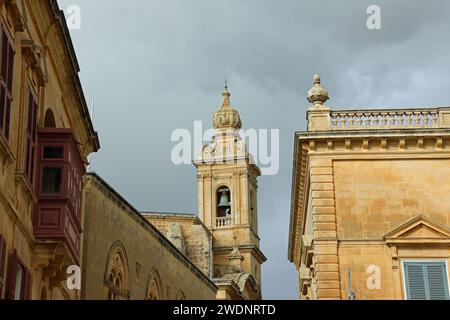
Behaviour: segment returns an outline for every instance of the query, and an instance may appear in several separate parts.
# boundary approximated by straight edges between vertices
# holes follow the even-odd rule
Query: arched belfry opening
[[[231,193],[229,188],[225,186],[222,186],[217,189],[216,196],[216,227],[222,227],[227,226],[232,224],[232,220],[231,215],[232,215],[231,208]]]
[[[49,108],[48,108],[45,113],[44,123],[44,127],[47,128],[56,128],[56,123],[53,111]]]

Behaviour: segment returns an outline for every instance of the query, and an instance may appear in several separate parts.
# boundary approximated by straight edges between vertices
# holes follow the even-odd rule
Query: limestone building
[[[85,165],[89,154],[99,149],[99,141],[91,122],[78,75],[79,68],[63,13],[59,9],[56,1],[0,1],[0,218],[0,298],[13,299],[79,299],[79,291],[69,290],[65,284],[67,266],[80,264],[82,260],[83,226],[82,191],[84,183]]]
[[[384,109],[334,110],[324,105],[329,98],[327,90],[321,85],[320,77],[316,74],[313,87],[308,94],[308,100],[311,104],[307,111],[308,130],[295,133],[290,233],[289,238],[289,259],[297,267],[299,279],[299,298],[304,299],[449,299],[450,223],[450,108],[444,107],[417,109]]]
[[[223,103],[213,119],[217,132],[212,143],[202,149],[201,158],[194,163],[198,170],[199,200],[199,215],[142,213],[138,211],[97,174],[87,172],[89,155],[100,148],[98,136],[92,124],[78,75],[79,68],[64,16],[56,0],[0,0],[0,299],[50,299],[261,299],[261,265],[266,259],[259,249],[256,200],[258,169],[252,162],[238,133],[241,123],[239,115],[229,104],[229,93],[225,90]]]

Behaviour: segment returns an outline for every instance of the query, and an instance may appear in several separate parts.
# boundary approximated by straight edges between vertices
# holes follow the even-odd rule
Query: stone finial
[[[226,85],[224,91],[222,94],[224,98],[221,106],[218,111],[214,114],[213,119],[213,124],[216,129],[237,129],[235,130],[241,129],[242,125],[239,113],[231,107],[230,100],[231,95]]]
[[[321,84],[320,76],[317,74],[315,74],[313,79],[314,81],[314,85],[308,92],[307,100],[315,106],[317,105],[319,107],[323,105],[329,98],[328,92]]]

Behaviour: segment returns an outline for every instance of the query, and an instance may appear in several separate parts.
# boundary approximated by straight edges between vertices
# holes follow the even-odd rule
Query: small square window
[[[57,147],[47,146],[49,147],[44,147],[44,153],[43,155],[44,159],[62,159],[64,156],[64,148],[62,147]]]

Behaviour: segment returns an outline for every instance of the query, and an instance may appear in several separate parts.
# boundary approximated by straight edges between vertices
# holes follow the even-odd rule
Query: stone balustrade
[[[350,110],[333,110],[322,108],[308,111],[315,117],[309,117],[309,131],[334,130],[372,130],[395,129],[411,129],[434,128],[450,128],[450,107],[441,107],[437,108],[409,109],[372,109]]]
[[[228,226],[232,225],[231,224],[231,216],[228,216],[224,217],[216,217],[216,228],[220,228]]]
[[[330,112],[331,128],[333,130],[348,130],[381,129],[399,129],[434,128],[441,127],[440,110],[438,107],[433,109],[410,109],[388,110],[339,110]]]

